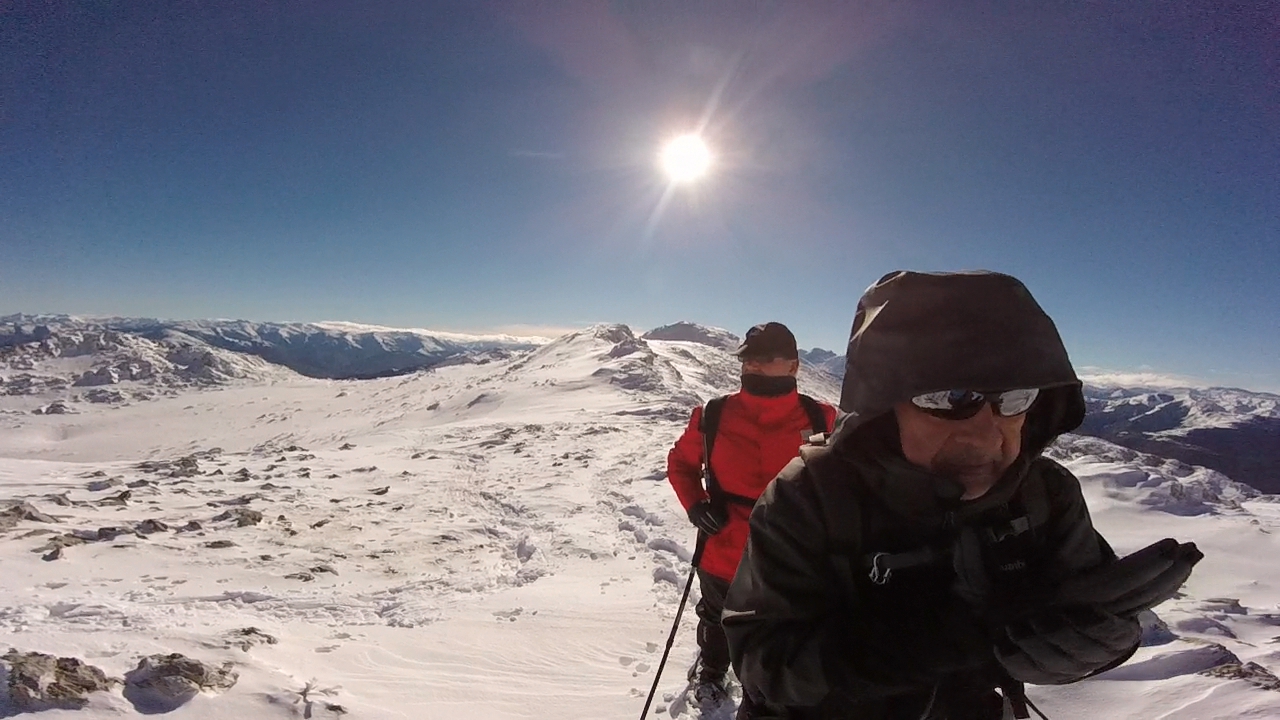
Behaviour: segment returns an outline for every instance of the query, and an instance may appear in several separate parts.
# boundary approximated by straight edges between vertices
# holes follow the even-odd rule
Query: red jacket
[[[814,431],[796,392],[776,397],[764,397],[738,392],[729,396],[723,407],[712,451],[711,465],[719,485],[725,492],[753,499],[757,498],[788,462],[797,457],[799,448]],[[668,455],[668,478],[686,511],[696,503],[709,497],[702,484],[703,437],[699,429],[703,407],[694,408],[689,424]],[[727,502],[728,522],[722,530],[708,540],[700,566],[702,570],[726,580],[732,579],[746,544],[750,506],[737,502]],[[821,403],[830,432],[837,412],[833,406]]]

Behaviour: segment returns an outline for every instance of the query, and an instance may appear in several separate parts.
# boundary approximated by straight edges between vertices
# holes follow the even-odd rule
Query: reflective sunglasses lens
[[[1011,417],[1025,413],[1031,408],[1038,396],[1039,389],[1017,389],[999,393],[984,393],[968,390],[945,390],[914,396],[911,401],[917,407],[937,417],[953,420],[963,420],[974,416],[988,402],[993,404],[1001,416]]]
[[[999,413],[1003,416],[1010,417],[1026,413],[1034,403],[1039,393],[1038,389],[1033,388],[1029,389],[1019,389],[1007,391],[999,394],[996,402]]]
[[[966,419],[975,415],[986,401],[985,397],[979,393],[962,390],[951,390],[923,394],[912,398],[912,402],[915,406],[940,418],[957,420]]]

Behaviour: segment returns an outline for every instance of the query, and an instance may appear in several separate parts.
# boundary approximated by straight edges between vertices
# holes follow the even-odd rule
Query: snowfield
[[[142,657],[176,652],[237,674],[230,689],[210,688],[164,709],[169,718],[563,718],[638,717],[688,573],[694,534],[665,478],[665,455],[695,404],[736,387],[737,366],[721,334],[712,341],[644,339],[623,326],[601,325],[519,352],[388,378],[344,381],[307,378],[278,367],[219,378],[219,383],[175,385],[142,401],[73,403],[68,414],[32,412],[65,397],[66,386],[0,397],[0,511],[0,553],[0,648],[78,658],[115,678],[132,677]],[[1081,476],[1097,524],[1122,554],[1167,536],[1196,541],[1207,554],[1181,596],[1158,609],[1163,625],[1150,628],[1150,645],[1123,667],[1071,687],[1030,687],[1029,695],[1050,718],[1280,718],[1280,580],[1280,502],[1213,471],[1120,448],[1100,439],[1070,436],[1053,451]],[[83,709],[42,709],[29,717],[94,720],[157,713],[133,681],[93,693]],[[688,610],[655,704],[657,718],[670,717],[695,650],[692,613]],[[839,381],[810,365],[802,373],[801,390],[834,401]],[[18,701],[0,691],[0,718],[19,713]],[[32,374],[66,358],[32,358]]]

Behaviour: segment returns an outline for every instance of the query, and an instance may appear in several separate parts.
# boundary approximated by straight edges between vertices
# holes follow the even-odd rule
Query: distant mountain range
[[[486,363],[530,352],[529,362],[582,334],[604,334],[618,342],[611,352],[630,358],[613,370],[615,382],[640,386],[663,382],[664,373],[679,375],[679,370],[659,368],[646,342],[690,343],[715,350],[699,360],[708,393],[733,387],[736,377],[736,363],[730,355],[741,339],[729,331],[684,321],[656,328],[637,336],[624,325],[597,326],[556,340],[498,335],[471,335],[423,330],[405,330],[344,323],[283,323],[232,321],[167,321],[132,318],[83,318],[61,315],[12,315],[0,318],[0,395],[62,395],[66,396],[40,408],[49,412],[66,411],[66,401],[123,402],[187,387],[277,378],[290,371],[313,378],[362,379],[404,374],[456,363]],[[1088,415],[1078,433],[1105,439],[1126,448],[1209,468],[1264,492],[1280,494],[1280,396],[1225,388],[1152,388],[1086,384]],[[801,352],[805,373],[830,400],[837,400],[845,357],[819,347]]]
[[[44,343],[45,353],[64,357],[120,344],[127,337],[149,342],[163,354],[173,347],[199,347],[206,351],[225,351],[253,356],[309,377],[336,379],[361,379],[402,374],[451,362],[472,362],[486,355],[529,350],[547,341],[503,335],[470,335],[420,330],[404,330],[345,323],[284,323],[217,320],[195,321],[166,321],[131,318],[84,318],[43,315],[13,315],[0,318],[0,351]],[[233,370],[228,376],[241,376]],[[213,357],[227,357],[215,352]]]

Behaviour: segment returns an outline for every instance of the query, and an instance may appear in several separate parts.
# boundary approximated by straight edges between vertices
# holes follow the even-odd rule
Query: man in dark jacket
[[[735,669],[749,695],[738,717],[988,720],[1028,716],[1022,683],[1070,683],[1124,662],[1135,650],[1141,637],[1137,614],[1172,596],[1201,557],[1194,545],[1165,540],[1120,561],[1093,527],[1076,477],[1040,453],[1060,434],[1074,429],[1085,415],[1081,386],[1054,325],[1019,280],[995,273],[926,274],[905,272],[888,275],[863,295],[855,318],[841,399],[844,415],[828,444],[804,450],[768,488],[752,511],[747,549],[726,598],[723,620]]]
[[[742,391],[723,398],[709,464],[716,480],[716,499],[703,484],[704,440],[703,406],[694,409],[686,429],[668,454],[668,477],[691,522],[702,532],[706,545],[698,571],[702,599],[697,603],[699,658],[692,680],[696,680],[695,697],[701,702],[715,706],[726,699],[725,676],[730,665],[728,645],[719,621],[724,597],[746,544],[748,512],[762,491],[786,464],[796,457],[800,446],[815,432],[824,432],[834,425],[836,408],[800,396],[797,391],[798,349],[793,333],[782,323],[772,322],[751,327],[737,352],[741,362]],[[823,427],[816,430],[814,413],[820,413]]]

